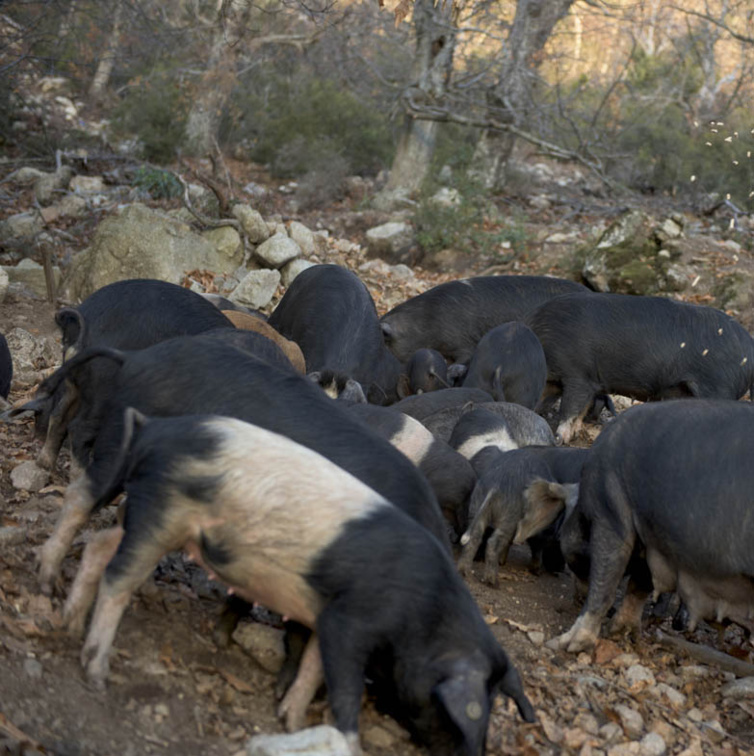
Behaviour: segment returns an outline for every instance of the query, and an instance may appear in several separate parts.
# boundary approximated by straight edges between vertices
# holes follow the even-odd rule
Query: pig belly
[[[678,581],[678,593],[688,608],[691,619],[712,619],[719,621],[728,618],[736,622],[746,623],[754,617],[754,581],[743,575],[720,577],[695,575],[681,570]]]

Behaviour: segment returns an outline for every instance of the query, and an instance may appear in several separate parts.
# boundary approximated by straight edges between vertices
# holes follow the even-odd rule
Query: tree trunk
[[[90,101],[97,102],[102,98],[113,70],[119,45],[124,8],[123,0],[115,0],[113,25],[107,39],[104,51],[100,59],[88,93]],[[71,11],[76,7],[72,4]]]
[[[558,21],[566,15],[574,0],[518,0],[514,21],[508,38],[503,49],[501,72],[494,90],[488,97],[488,106],[491,118],[499,122],[525,126],[531,102],[530,93],[536,81],[535,69],[538,65],[538,55],[544,47]],[[488,188],[500,188],[505,183],[505,170],[516,139],[511,133],[487,130],[481,135],[468,173]]]
[[[438,2],[436,6],[432,0],[416,0],[414,8],[414,22],[416,33],[416,54],[412,74],[412,83],[402,95],[410,110],[440,102],[445,93],[452,67],[455,38],[456,12],[452,8],[455,4]],[[417,120],[410,115],[406,115],[387,185],[376,199],[378,206],[389,207],[399,197],[407,197],[418,190],[427,174],[433,154],[438,126],[438,122]]]

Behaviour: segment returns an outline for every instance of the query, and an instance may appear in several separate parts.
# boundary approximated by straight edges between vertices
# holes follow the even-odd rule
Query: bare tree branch
[[[702,19],[722,29],[735,39],[748,44],[754,44],[754,37],[750,37],[739,33],[730,28],[727,24],[707,14],[689,9],[671,5],[670,8],[688,15],[694,16]]]

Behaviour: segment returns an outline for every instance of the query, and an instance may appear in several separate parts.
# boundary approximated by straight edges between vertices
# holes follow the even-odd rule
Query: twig
[[[735,658],[726,653],[704,646],[687,641],[683,639],[668,635],[658,629],[656,636],[659,643],[666,647],[682,651],[694,659],[702,663],[720,668],[724,671],[730,672],[739,677],[754,676],[754,665]]]
[[[211,228],[216,228],[228,226],[235,228],[243,236],[243,230],[239,222],[234,219],[228,219],[214,220],[198,212],[193,206],[190,199],[189,189],[189,185],[181,175],[176,173],[175,175],[183,186],[184,192],[183,197],[184,205],[197,220],[204,225]]]
[[[44,755],[50,752],[40,743],[36,741],[10,722],[11,721],[0,712],[0,731],[22,744],[27,744]]]

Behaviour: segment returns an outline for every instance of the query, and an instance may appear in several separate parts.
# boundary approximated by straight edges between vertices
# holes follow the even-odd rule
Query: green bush
[[[164,70],[153,74],[148,78],[138,78],[133,81],[124,98],[115,109],[113,115],[113,123],[116,133],[132,135],[136,135],[144,147],[144,156],[147,160],[160,164],[168,163],[173,160],[184,136],[185,125],[190,103],[177,78]]]
[[[347,162],[350,172],[369,176],[390,164],[394,148],[392,130],[386,113],[373,101],[360,98],[327,79],[289,80],[282,77],[271,77],[264,95],[250,89],[239,88],[233,95],[233,108],[224,121],[222,135],[225,141],[248,141],[250,145],[250,158],[269,165],[273,174],[279,177],[293,177],[317,170],[326,162],[336,157]]]
[[[179,180],[173,173],[150,166],[140,166],[136,171],[134,176],[133,185],[138,188],[148,192],[153,199],[168,199],[178,197],[183,194],[183,188]]]

